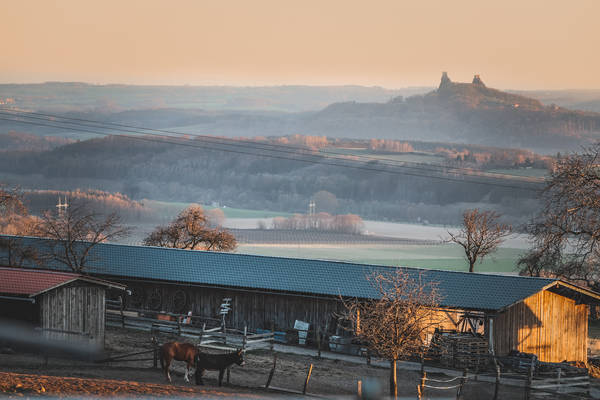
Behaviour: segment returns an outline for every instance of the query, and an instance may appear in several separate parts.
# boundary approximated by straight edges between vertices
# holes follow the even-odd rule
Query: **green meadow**
[[[358,245],[354,246],[316,245],[247,245],[243,244],[238,246],[237,253],[296,258],[311,258],[381,265],[394,265],[460,271],[468,271],[468,266],[461,247],[452,244],[430,245]],[[484,259],[482,263],[476,264],[476,271],[483,272],[515,273],[517,261],[524,249],[500,248],[497,252]]]

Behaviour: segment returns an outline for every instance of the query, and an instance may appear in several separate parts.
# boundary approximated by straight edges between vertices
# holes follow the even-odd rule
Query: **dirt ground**
[[[205,387],[183,382],[183,362],[174,362],[173,384],[167,384],[161,370],[153,368],[153,360],[100,364],[50,358],[47,366],[42,357],[33,355],[0,354],[0,370],[8,373],[0,373],[0,392],[15,396],[23,395],[32,396],[46,395],[139,396],[174,396],[263,398],[268,397],[297,397],[297,395],[277,390],[265,390],[264,386],[273,363],[273,354],[263,350],[246,354],[246,364],[242,367],[235,365],[231,370],[231,380],[221,388],[217,387],[218,372],[208,370],[205,374]],[[385,390],[389,373],[388,369],[336,360],[319,359],[315,357],[278,353],[276,370],[270,386],[295,391],[302,391],[309,365],[314,364],[307,392],[321,397],[332,398],[356,397],[358,380],[364,381],[364,391],[378,387]],[[105,348],[111,356],[152,348],[150,333],[110,328],[107,332]],[[419,372],[398,369],[399,394],[401,398],[416,399],[416,389],[420,376]],[[468,400],[493,398],[494,386],[489,383],[470,381],[465,385],[463,399]],[[523,389],[502,386],[500,390],[500,399],[514,399],[523,397]],[[455,391],[436,391],[428,390],[425,398],[446,399],[455,398]],[[429,374],[430,378],[447,379],[444,375]],[[163,336],[159,338],[160,343],[175,339]],[[56,379],[51,377],[68,377],[80,379]],[[152,355],[137,356],[145,359]]]

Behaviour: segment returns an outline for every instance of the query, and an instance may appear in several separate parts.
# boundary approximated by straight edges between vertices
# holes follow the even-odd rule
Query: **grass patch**
[[[549,176],[549,172],[547,169],[535,168],[513,168],[509,169],[493,169],[485,171],[486,172],[500,174],[511,175],[525,177],[544,178]]]
[[[329,246],[325,245],[311,246],[270,245],[266,246],[246,245],[242,244],[238,248],[237,253],[283,257],[325,259],[358,263],[382,265],[393,265],[459,271],[468,271],[468,265],[459,246],[450,244],[438,245],[430,245],[362,246]],[[517,260],[524,250],[509,248],[501,248],[494,255],[484,259],[482,263],[478,263],[474,269],[478,272],[491,272],[514,273]]]
[[[330,147],[322,149],[324,152],[350,156],[352,155],[359,156],[368,156],[369,158],[387,160],[409,162],[439,164],[443,163],[445,159],[444,157],[432,154],[416,152],[408,153],[397,153],[379,152],[367,149],[368,148],[344,148]]]
[[[169,202],[145,199],[141,202],[156,213],[159,218],[172,219],[180,212],[194,203],[186,202]],[[292,215],[291,213],[271,211],[261,210],[252,210],[226,207],[222,207],[222,209],[225,214],[226,218],[268,218],[280,216],[287,217]],[[206,211],[217,207],[203,205],[202,206]]]

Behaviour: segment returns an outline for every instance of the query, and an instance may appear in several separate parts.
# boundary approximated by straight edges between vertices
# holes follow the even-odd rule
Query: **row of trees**
[[[104,215],[93,212],[83,203],[72,203],[66,210],[56,213],[44,212],[40,217],[29,215],[23,201],[22,193],[17,190],[0,187],[0,233],[9,235],[32,236],[52,239],[52,245],[45,249],[25,245],[23,240],[17,237],[0,237],[0,246],[5,252],[7,265],[20,266],[29,261],[41,265],[53,261],[63,264],[75,272],[82,273],[89,262],[93,252],[93,248],[100,243],[117,240],[130,234],[131,229],[123,225],[118,214],[113,212]],[[157,227],[143,242],[147,245],[198,250],[233,251],[237,244],[234,236],[219,226],[213,226],[215,221],[222,221],[222,213],[213,212],[211,216],[205,215],[202,207],[194,206],[183,211],[169,225]]]
[[[310,230],[325,231],[352,234],[360,234],[364,228],[363,220],[357,215],[352,214],[342,215],[333,215],[323,212],[312,215],[296,214],[288,218],[282,217],[273,217],[272,224],[273,229],[290,230]]]
[[[600,291],[600,144],[585,149],[582,153],[575,153],[559,159],[552,174],[540,196],[542,208],[539,214],[523,229],[532,237],[533,247],[518,260],[518,267],[521,274],[532,276],[548,276],[566,279]],[[476,209],[465,211],[463,218],[463,226],[457,234],[449,233],[449,240],[462,246],[469,264],[469,271],[473,272],[475,263],[494,251],[511,231],[511,227],[499,222],[499,215],[492,211],[480,211]]]

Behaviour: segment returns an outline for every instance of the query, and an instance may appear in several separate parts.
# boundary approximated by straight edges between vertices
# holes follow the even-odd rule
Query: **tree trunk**
[[[395,399],[397,399],[397,372],[396,368],[397,364],[397,361],[398,360],[394,359],[390,361],[391,365],[390,372],[390,396],[394,398]]]
[[[469,272],[471,273],[474,272],[474,264],[475,264],[474,262],[470,262],[469,268]]]

